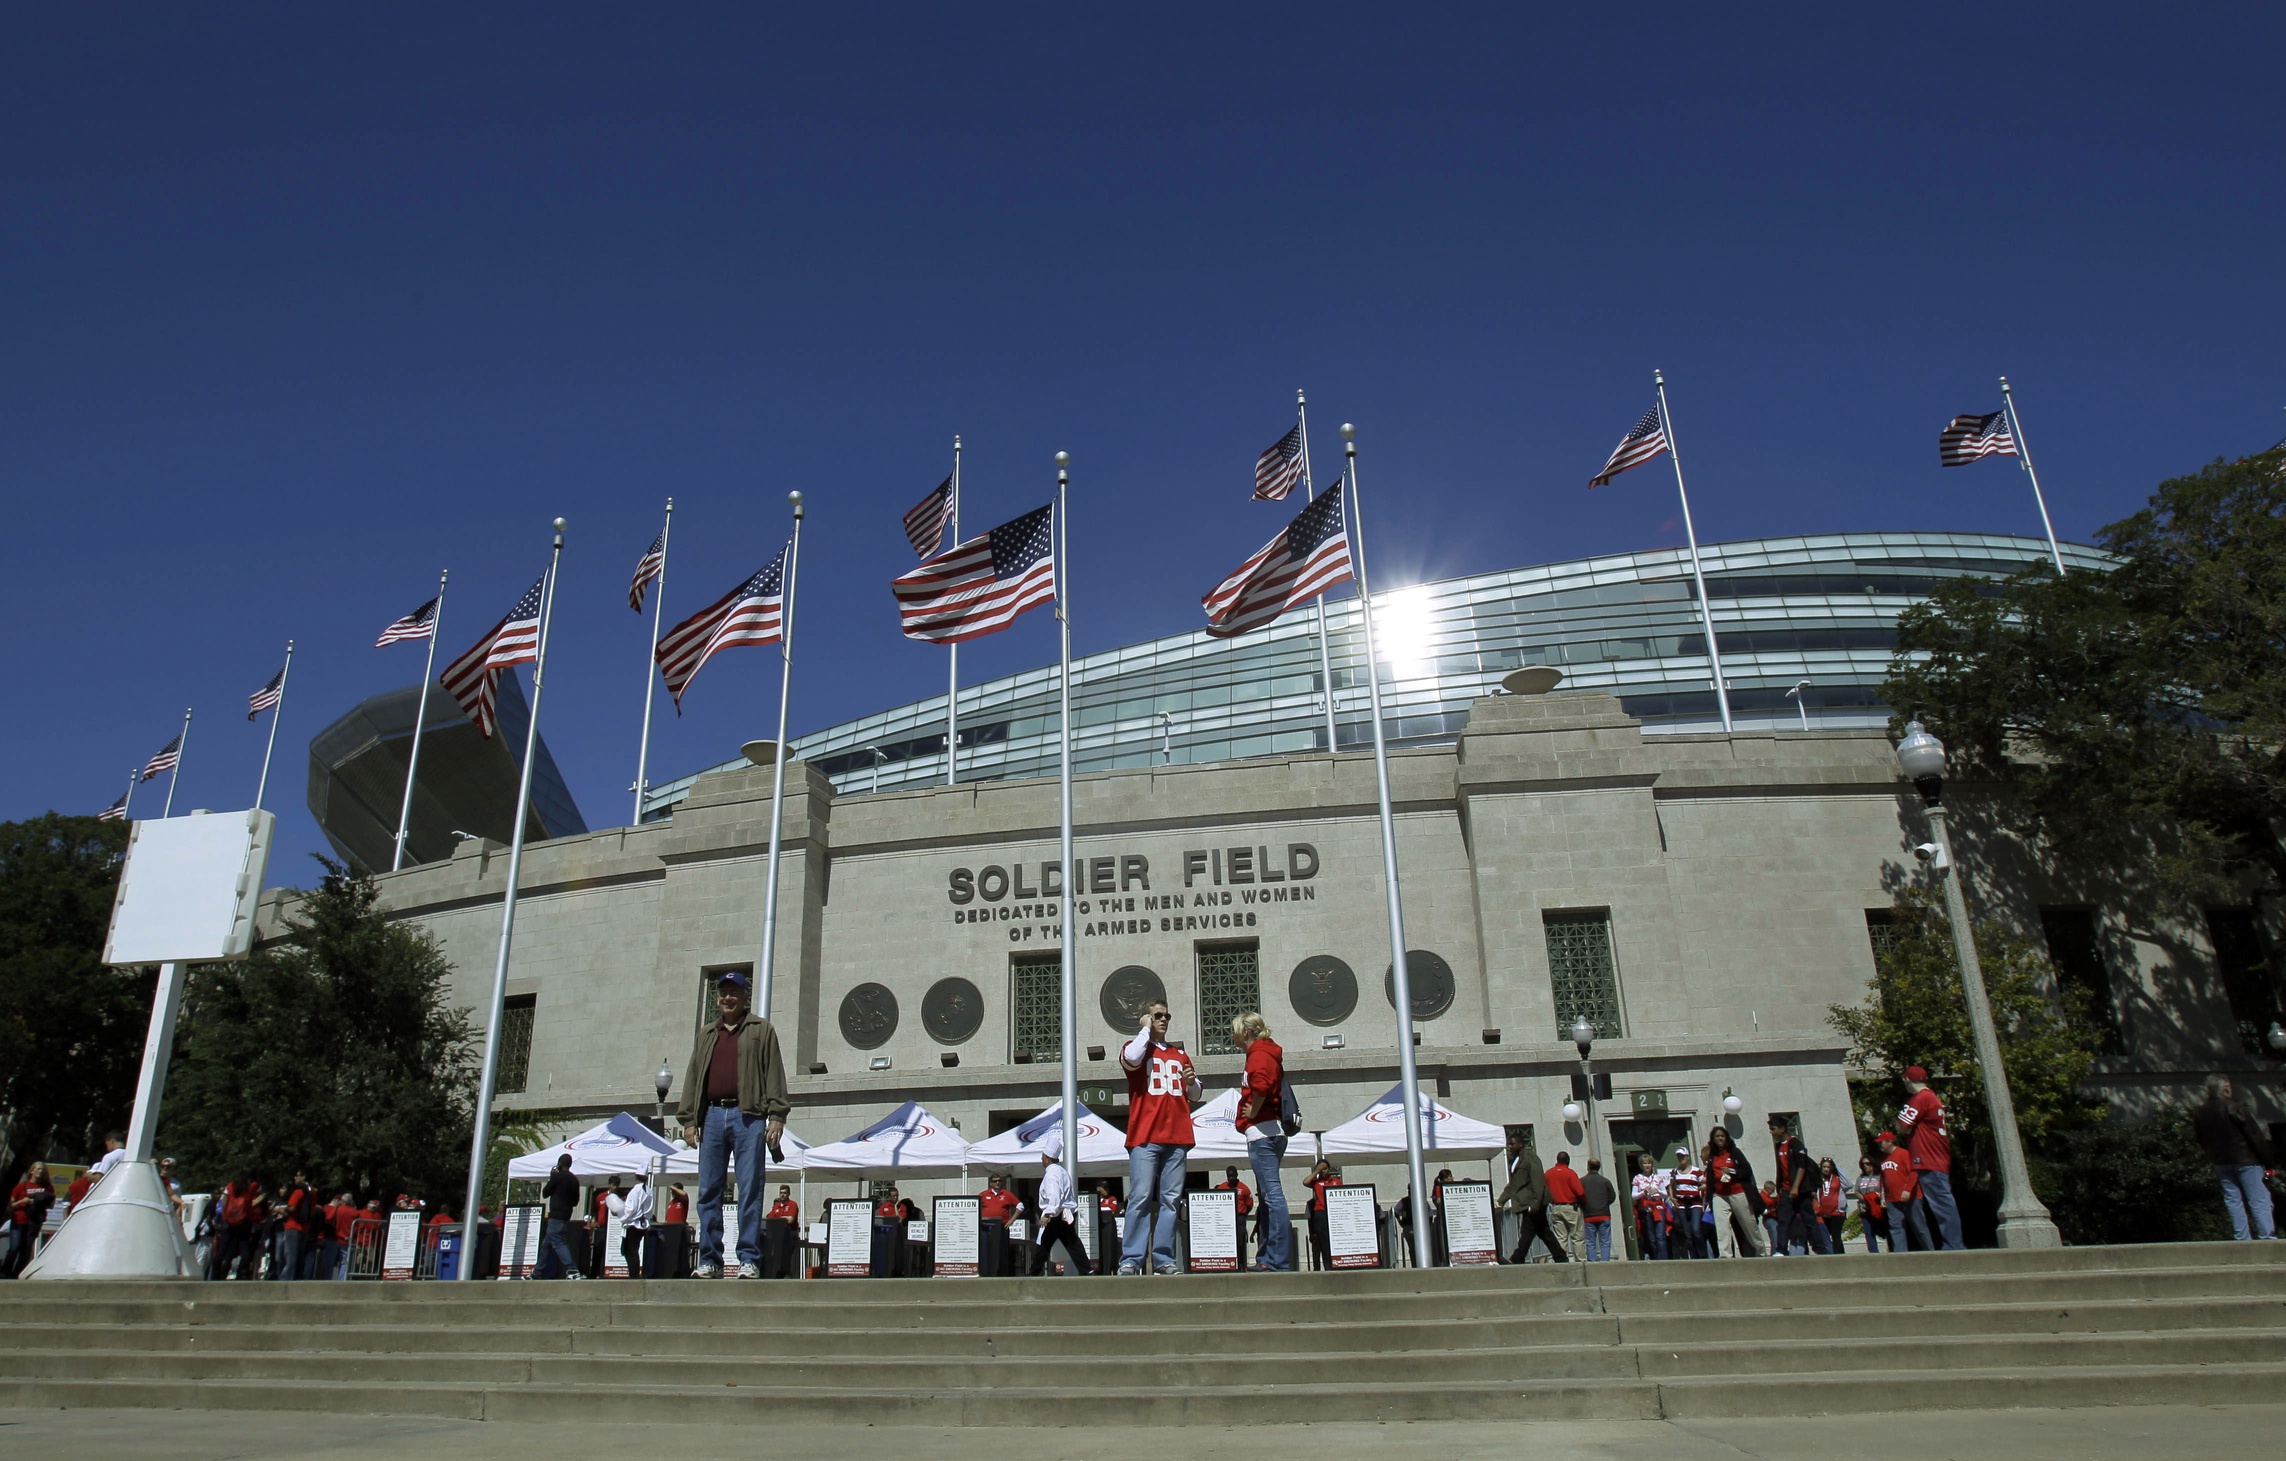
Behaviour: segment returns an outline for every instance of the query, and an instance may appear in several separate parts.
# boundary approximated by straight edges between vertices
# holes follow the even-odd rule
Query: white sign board
[[[413,1277],[418,1251],[421,1218],[417,1211],[392,1211],[389,1216],[383,1257],[381,1277],[386,1280],[405,1280]]]
[[[1020,1248],[1030,1240],[1031,1225],[1027,1218],[1011,1218],[1007,1225],[1007,1238],[1013,1248]]]
[[[872,1203],[861,1199],[830,1201],[827,1205],[827,1223],[828,1231],[826,1277],[868,1277],[871,1271],[871,1227]]]
[[[936,1235],[934,1273],[938,1276],[978,1277],[980,1254],[980,1201],[973,1197],[940,1197],[933,1201],[933,1221]]]
[[[622,1213],[618,1211],[609,1211],[603,1238],[605,1245],[603,1272],[605,1276],[623,1278],[629,1276],[622,1247],[622,1241],[625,1234]]]
[[[1190,1265],[1193,1272],[1234,1272],[1238,1270],[1238,1226],[1235,1191],[1191,1192],[1186,1199]]]
[[[1326,1220],[1331,1266],[1336,1269],[1381,1267],[1378,1225],[1378,1208],[1375,1188],[1368,1184],[1360,1186],[1330,1186],[1324,1189]]]
[[[928,1220],[914,1219],[907,1221],[905,1235],[908,1242],[916,1244],[928,1244],[930,1227]]]
[[[535,1205],[518,1205],[507,1208],[503,1214],[501,1255],[498,1276],[502,1280],[529,1278],[536,1266],[542,1229],[542,1208]]]
[[[1489,1184],[1481,1182],[1447,1182],[1441,1190],[1449,1265],[1454,1266],[1497,1265],[1499,1258],[1499,1241],[1494,1219]]]
[[[256,904],[260,894],[275,823],[271,812],[247,811],[133,822],[103,960],[113,966],[244,958],[251,946]]]

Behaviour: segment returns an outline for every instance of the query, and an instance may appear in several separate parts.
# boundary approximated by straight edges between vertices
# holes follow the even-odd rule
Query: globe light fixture
[[[1575,1122],[1581,1119],[1583,1112],[1583,1108],[1577,1101],[1566,1101],[1561,1108],[1561,1112],[1566,1122]]]

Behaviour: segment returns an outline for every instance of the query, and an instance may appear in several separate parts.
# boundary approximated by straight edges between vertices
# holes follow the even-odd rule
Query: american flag
[[[1623,438],[1601,470],[1589,483],[1591,488],[1608,484],[1616,475],[1653,459],[1668,449],[1668,442],[1658,408],[1653,406]]]
[[[1298,424],[1259,456],[1255,468],[1255,485],[1253,494],[1254,500],[1283,500],[1303,477],[1302,430]]]
[[[485,739],[490,737],[497,723],[494,711],[497,673],[501,668],[536,661],[541,614],[547,575],[543,574],[497,625],[443,671],[441,681]]]
[[[906,637],[940,643],[958,643],[999,631],[1025,610],[1056,598],[1056,577],[1052,504],[1026,514],[935,557],[893,580],[892,589],[899,603],[902,630]]]
[[[126,817],[128,797],[124,793],[108,807],[96,815],[96,820],[121,820]]]
[[[148,781],[160,773],[172,770],[178,766],[182,738],[180,733],[148,761],[139,776],[139,781]]]
[[[439,599],[433,599],[387,626],[376,641],[375,647],[384,647],[398,642],[424,640],[430,638],[433,632]]]
[[[925,559],[938,550],[952,515],[953,477],[949,476],[905,514],[903,521],[907,536],[917,554]]]
[[[679,712],[681,695],[705,663],[720,649],[744,645],[765,645],[779,642],[783,636],[783,578],[790,544],[765,567],[718,601],[671,629],[657,646],[655,657]]]
[[[1288,609],[1354,576],[1343,508],[1343,494],[1338,483],[1301,511],[1281,532],[1204,597],[1210,637],[1230,637],[1273,622]]]
[[[646,550],[635,569],[629,592],[630,607],[639,613],[643,609],[647,586],[662,576],[665,562],[665,534],[664,529]]]
[[[1973,414],[1956,415],[1940,434],[1940,459],[1943,466],[1965,465],[1989,455],[2018,455],[2017,445],[2007,424],[2005,410],[1983,415]]]
[[[281,669],[269,682],[250,697],[249,721],[256,719],[262,710],[275,708],[280,702],[285,671]]]

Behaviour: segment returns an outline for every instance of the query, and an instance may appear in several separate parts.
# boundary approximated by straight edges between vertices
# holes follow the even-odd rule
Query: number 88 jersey
[[[1195,1141],[1186,1089],[1193,1077],[1193,1066],[1188,1053],[1170,1046],[1152,1045],[1137,1068],[1128,1071],[1129,1105],[1126,1145],[1130,1149],[1147,1143],[1192,1147]]]

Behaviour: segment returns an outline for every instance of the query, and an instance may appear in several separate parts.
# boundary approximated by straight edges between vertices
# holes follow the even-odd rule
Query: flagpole
[[[1692,568],[1723,729],[1727,735],[1733,731],[1732,714],[1700,558],[1700,552],[1687,496],[1676,437],[1668,406],[1663,371],[1655,369],[1655,381],[1660,407],[1660,419],[1677,482],[1691,558]]]
[[[1315,597],[1314,604],[1323,689],[1329,754],[1338,752],[1338,744],[1334,705],[1334,685],[1326,620],[1324,597],[1322,593]],[[1297,388],[1297,405],[1300,427],[1306,501],[1314,501],[1314,486],[1310,458],[1305,393]]]
[[[139,767],[131,767],[126,796],[122,803],[122,820],[132,823],[131,804],[133,792],[138,783]]]
[[[286,649],[285,661],[279,679],[279,698],[271,708],[273,717],[266,746],[264,762],[259,780],[254,809],[258,811],[262,808],[277,730],[284,703],[295,642],[289,639]]]
[[[948,645],[949,655],[947,717],[947,786],[957,785],[957,722],[958,642]],[[955,464],[952,478],[951,511],[952,540],[956,545],[960,542],[961,438],[956,434],[954,442]]]
[[[457,1280],[474,1281],[479,1247],[477,1213],[481,1200],[489,1142],[489,1116],[496,1085],[505,993],[539,731],[545,664],[552,614],[552,605],[564,539],[565,518],[555,518],[552,554],[542,603],[525,748],[508,861],[499,946],[489,1004],[479,1091],[473,1114],[473,1135],[466,1197],[462,1215],[463,1245]]]
[[[1368,581],[1353,425],[1345,422],[1340,429],[1345,442],[1346,476],[1353,513],[1350,525],[1363,630],[1385,879],[1393,993],[1398,1025],[1398,1043],[1413,1229],[1420,1251],[1428,1251],[1428,1220],[1423,1151],[1424,1145],[1414,1044],[1414,1027],[1386,747],[1374,641],[1373,601]]]
[[[655,595],[653,632],[645,670],[646,689],[637,775],[634,786],[634,811],[631,825],[640,827],[643,817],[643,803],[647,785],[647,758],[656,683],[659,677],[656,668],[656,654],[662,620],[664,593],[672,518],[673,500],[670,496],[666,503],[664,524],[660,538],[661,560],[653,587]]]
[[[2066,571],[2052,525],[2051,519],[2023,431],[2008,378],[2002,375],[2000,383],[2012,433],[2021,465],[2031,481],[2046,538],[2057,574],[2062,579]]]
[[[187,751],[187,739],[192,717],[192,710],[187,708],[183,728],[177,740],[175,765],[170,768],[170,778],[168,792],[162,811],[162,819],[171,816],[171,804],[179,776],[181,762]]]
[[[1079,1158],[1077,1111],[1076,928],[1074,921],[1074,887],[1072,767],[1070,698],[1071,654],[1067,512],[1069,453],[1060,450],[1054,455],[1058,470],[1054,518],[1055,548],[1056,615],[1059,622],[1060,798],[1060,1091],[1064,1153],[1076,1172]]]
[[[783,585],[783,603],[780,642],[782,662],[781,691],[774,756],[774,769],[766,875],[764,924],[755,993],[757,1013],[765,1020],[771,1018],[777,914],[783,787],[796,587],[800,535],[805,513],[803,493],[789,492],[794,522]]]
[[[425,712],[433,676],[433,663],[437,642],[441,634],[443,603],[450,572],[446,569],[440,572],[439,589],[431,619],[429,640],[406,776],[399,826],[396,833],[392,871],[401,869],[404,862],[408,833],[410,809],[425,722]]]

